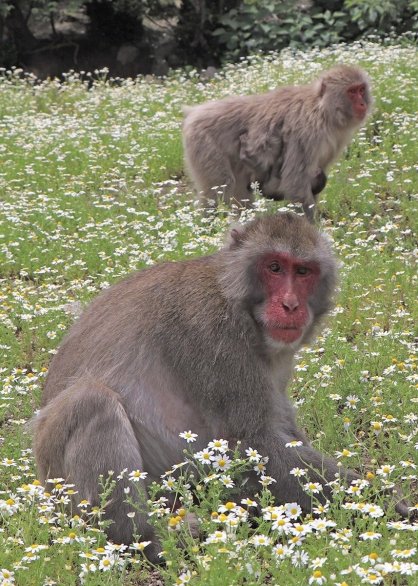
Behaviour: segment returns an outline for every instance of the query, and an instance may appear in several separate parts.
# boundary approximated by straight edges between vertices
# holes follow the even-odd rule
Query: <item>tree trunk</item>
[[[19,53],[26,53],[32,50],[38,46],[38,42],[30,30],[28,26],[19,4],[19,0],[11,0],[11,5],[12,7],[5,20],[5,25],[8,30],[11,39]]]

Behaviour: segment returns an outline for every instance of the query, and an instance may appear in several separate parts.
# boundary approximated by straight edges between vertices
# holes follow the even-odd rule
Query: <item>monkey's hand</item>
[[[398,514],[404,518],[414,521],[418,520],[418,511],[411,508],[408,502],[404,497],[401,489],[399,486],[395,486],[391,491],[391,495],[390,498],[388,497],[389,502],[385,505],[385,509],[389,508],[390,504],[394,505],[395,510]]]

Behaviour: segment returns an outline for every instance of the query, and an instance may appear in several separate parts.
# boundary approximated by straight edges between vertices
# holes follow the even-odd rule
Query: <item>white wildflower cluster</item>
[[[360,63],[371,75],[375,104],[373,116],[330,170],[328,185],[321,195],[322,227],[341,260],[339,293],[331,321],[312,344],[298,354],[291,392],[314,447],[335,455],[340,466],[357,468],[362,479],[347,486],[340,477],[328,485],[319,475],[313,480],[307,461],[292,468],[291,477],[311,499],[314,517],[305,516],[293,494],[289,503],[276,503],[273,497],[278,480],[269,476],[269,460],[252,445],[241,445],[241,460],[226,439],[214,439],[205,447],[198,429],[180,432],[186,452],[197,445],[195,454],[176,464],[161,477],[157,496],[140,462],[134,470],[117,471],[111,481],[123,483],[127,501],[148,487],[149,520],[165,538],[167,583],[188,584],[202,575],[214,584],[222,567],[222,583],[281,583],[286,574],[303,584],[415,584],[417,580],[416,523],[394,515],[391,497],[400,485],[412,513],[416,512],[417,387],[418,381],[414,326],[416,244],[415,235],[417,125],[416,90],[417,47],[393,42],[387,46],[366,42],[245,58],[238,64],[228,66],[208,83],[202,83],[198,71],[180,72],[152,82],[144,78],[106,81],[106,71],[95,75],[68,73],[63,84],[57,80],[40,81],[18,70],[0,71],[0,356],[0,417],[2,422],[0,442],[0,586],[31,583],[52,586],[71,574],[81,583],[119,583],[130,569],[143,565],[150,541],[137,536],[131,545],[111,543],[106,539],[104,508],[83,498],[67,479],[51,478],[43,488],[37,479],[32,452],[27,448],[27,423],[39,401],[49,362],[66,330],[88,300],[125,274],[160,261],[210,253],[221,245],[229,221],[292,206],[286,202],[256,201],[253,209],[239,210],[223,206],[202,215],[190,186],[181,175],[183,165],[180,145],[181,107],[185,104],[262,91],[284,84],[304,83],[333,63]],[[290,437],[285,452],[294,457],[304,442]],[[323,499],[329,489],[334,493],[335,505]],[[197,517],[197,538],[192,530],[191,516]],[[126,522],[135,524],[135,512],[128,513]]]

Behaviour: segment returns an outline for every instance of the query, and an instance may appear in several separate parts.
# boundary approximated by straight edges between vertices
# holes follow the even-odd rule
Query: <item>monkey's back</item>
[[[305,85],[303,86],[285,86],[264,93],[244,96],[229,97],[219,100],[208,102],[187,108],[183,125],[183,134],[186,143],[195,140],[205,140],[208,134],[212,136],[238,136],[247,130],[253,125],[257,125],[258,132],[265,132],[271,129],[278,119],[282,122],[283,118],[295,121],[295,117],[309,123],[313,108],[317,112],[320,105],[318,91],[315,85]],[[316,120],[316,116],[311,117]]]
[[[42,399],[42,407],[78,378],[87,375],[92,376],[111,386],[117,380],[117,392],[132,384],[133,373],[144,372],[148,368],[155,368],[158,361],[162,363],[169,369],[176,369],[176,365],[189,361],[192,368],[198,368],[197,363],[206,349],[207,332],[210,331],[216,345],[218,331],[221,344],[227,348],[232,336],[239,336],[239,327],[236,317],[231,320],[231,309],[216,286],[215,259],[215,255],[199,259],[159,265],[136,273],[101,293],[85,310],[71,328],[51,363]]]

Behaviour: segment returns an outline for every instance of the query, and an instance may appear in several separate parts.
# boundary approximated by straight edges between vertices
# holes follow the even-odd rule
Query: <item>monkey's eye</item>
[[[272,262],[269,266],[270,271],[274,273],[278,273],[281,271],[281,267],[279,263],[277,262]]]
[[[310,269],[308,267],[302,266],[300,266],[296,268],[296,274],[301,275],[306,275],[310,273]]]

